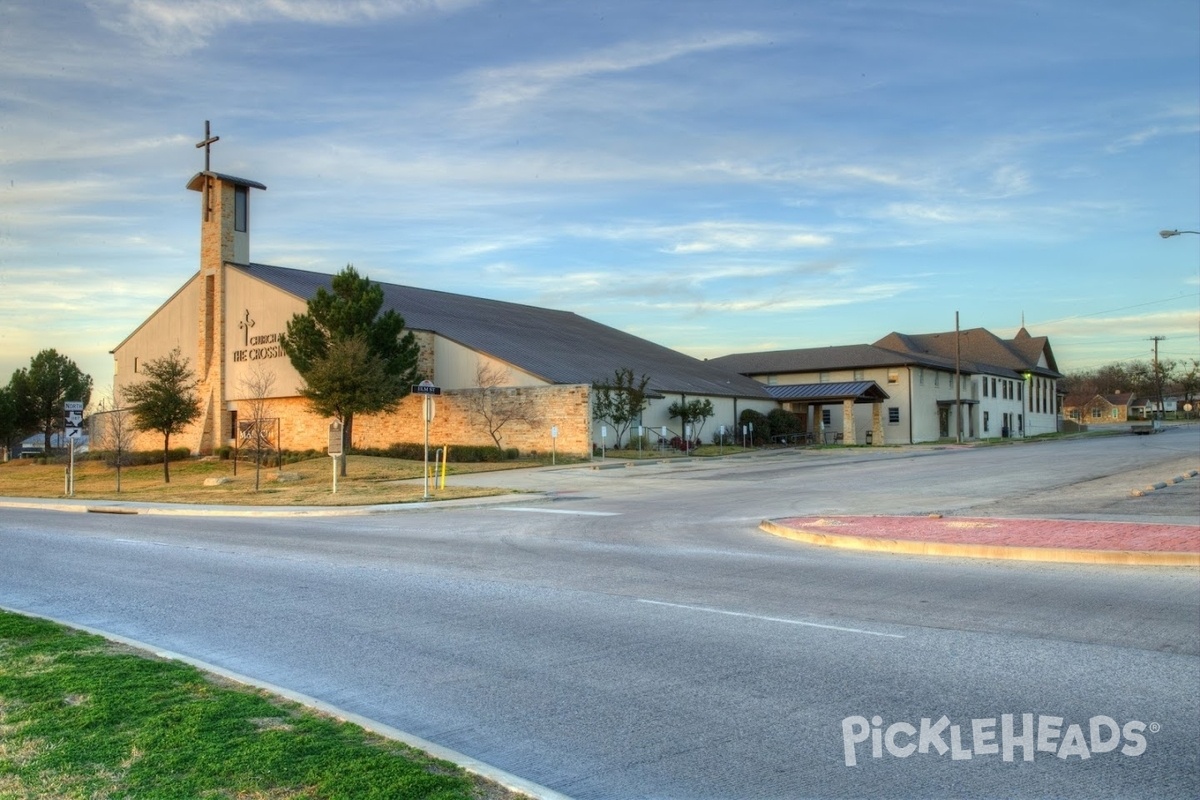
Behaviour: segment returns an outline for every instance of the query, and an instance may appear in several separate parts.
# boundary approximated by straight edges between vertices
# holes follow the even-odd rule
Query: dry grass
[[[350,456],[347,477],[339,477],[336,495],[332,490],[332,459],[314,459],[284,466],[281,470],[263,467],[259,476],[259,489],[255,491],[255,468],[242,462],[235,477],[232,462],[213,459],[173,462],[170,467],[171,483],[164,484],[161,464],[122,468],[120,494],[116,490],[116,471],[97,461],[82,461],[75,464],[74,497],[78,499],[144,502],[266,506],[343,506],[415,502],[423,500],[422,462],[365,456]],[[56,498],[65,497],[65,464],[39,464],[25,459],[0,465],[0,496]],[[531,461],[449,465],[446,489],[437,489],[435,480],[430,479],[430,498],[438,500],[506,494],[508,490],[468,486],[470,473],[535,466]],[[204,485],[209,479],[226,479],[219,485]]]

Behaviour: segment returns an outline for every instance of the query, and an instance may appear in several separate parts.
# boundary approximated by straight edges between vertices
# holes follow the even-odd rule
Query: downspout
[[[912,388],[913,384],[911,372],[912,368],[910,364],[907,367],[909,410],[909,444],[915,444],[913,423],[914,415],[914,410]]]

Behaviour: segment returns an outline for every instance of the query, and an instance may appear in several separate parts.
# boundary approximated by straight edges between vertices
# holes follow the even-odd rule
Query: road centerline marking
[[[620,512],[609,512],[574,510],[550,509],[526,507],[500,507],[500,510],[514,512],[539,513],[550,514],[573,515],[598,516],[615,516],[620,515]]]
[[[773,622],[873,636],[902,639],[907,637],[903,635],[839,626],[816,623],[784,618],[773,617],[706,607],[660,601],[641,598],[637,598],[638,602],[676,608]]]

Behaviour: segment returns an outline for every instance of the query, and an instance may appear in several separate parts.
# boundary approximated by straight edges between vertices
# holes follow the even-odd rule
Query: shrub
[[[781,408],[770,410],[767,416],[767,424],[772,438],[801,432],[802,428],[800,417],[794,413]]]
[[[770,440],[771,432],[771,426],[768,417],[752,409],[744,409],[739,416],[739,425],[743,426],[748,425],[753,425],[752,443],[757,444],[764,443]]]

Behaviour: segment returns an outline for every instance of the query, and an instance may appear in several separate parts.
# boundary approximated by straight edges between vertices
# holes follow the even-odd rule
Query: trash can
[[[1009,438],[1010,434],[1009,428],[1005,425],[1002,429],[1002,438]]]
[[[865,444],[869,446],[873,444],[873,431],[867,431],[865,435]]]

